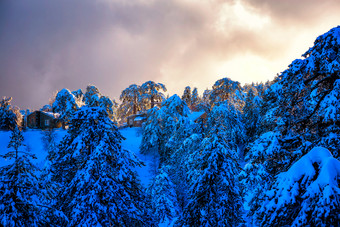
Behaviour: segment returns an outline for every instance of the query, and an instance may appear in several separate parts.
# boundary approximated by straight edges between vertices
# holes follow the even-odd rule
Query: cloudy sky
[[[313,43],[317,36],[340,24],[340,1],[334,0],[176,0],[0,0],[0,96],[13,96],[13,104],[23,108],[37,109],[46,104],[54,92],[63,88],[72,90],[83,89],[89,84],[95,84],[103,94],[117,99],[123,89],[134,83],[139,84],[149,80],[163,83],[167,86],[169,94],[177,93],[181,95],[185,86],[198,87],[200,94],[205,88],[210,88],[216,80],[225,77],[244,83],[272,80],[276,74],[282,72],[294,59],[299,58]]]

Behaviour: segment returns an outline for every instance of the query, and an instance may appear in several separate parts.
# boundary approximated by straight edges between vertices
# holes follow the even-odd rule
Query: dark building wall
[[[27,126],[30,128],[37,128],[41,129],[52,128],[57,128],[61,127],[61,123],[58,122],[57,119],[55,119],[51,116],[40,111],[36,111],[31,114],[27,116]]]
[[[39,127],[37,125],[37,111],[34,112],[27,116],[27,126],[30,128],[35,128]]]

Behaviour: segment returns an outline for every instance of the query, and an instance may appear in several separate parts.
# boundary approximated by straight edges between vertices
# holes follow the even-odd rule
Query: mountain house
[[[137,114],[128,116],[127,119],[127,126],[130,127],[142,127],[142,123],[144,123],[147,119],[147,115],[144,113],[140,114]]]
[[[39,129],[56,128],[60,128],[62,125],[62,123],[58,121],[58,119],[60,115],[56,113],[40,111],[35,111],[33,112],[27,116],[27,127],[34,129]]]

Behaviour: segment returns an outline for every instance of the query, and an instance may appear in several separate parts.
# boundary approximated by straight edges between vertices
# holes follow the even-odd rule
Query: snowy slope
[[[43,131],[41,130],[32,130],[30,129],[23,132],[24,139],[23,144],[26,145],[20,149],[31,151],[30,152],[36,155],[37,159],[32,161],[41,169],[44,165],[47,154],[47,151],[44,150],[42,138],[43,136]],[[0,154],[5,155],[9,150],[7,147],[10,140],[11,132],[9,131],[0,131]],[[59,142],[66,133],[66,131],[61,129],[57,129],[56,132],[56,142]],[[6,160],[2,158],[0,158],[0,166],[2,166],[7,165],[10,161],[11,160]]]
[[[139,148],[142,139],[142,135],[140,129],[141,128],[126,128],[119,131],[121,132],[121,133],[125,139],[122,143],[122,147],[136,154],[137,156],[145,165],[140,168],[137,168],[136,170],[140,177],[142,184],[146,187],[148,186],[153,176],[152,175],[151,169],[154,161],[152,157],[148,155],[144,155],[140,153]]]

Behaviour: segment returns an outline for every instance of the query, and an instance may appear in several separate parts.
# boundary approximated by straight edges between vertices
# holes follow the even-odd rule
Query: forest
[[[25,145],[23,133],[29,130],[25,125],[25,117],[31,112],[27,110],[22,111],[11,105],[11,98],[4,97],[0,103],[0,130],[11,132],[7,150],[0,150],[0,222],[2,226],[223,226],[340,226],[340,35],[340,26],[318,37],[312,46],[302,55],[302,59],[296,59],[272,81],[242,85],[226,77],[218,80],[200,96],[197,88],[186,87],[181,95],[166,96],[166,85],[149,80],[141,85],[132,84],[122,91],[118,102],[102,94],[96,86],[88,85],[83,93],[81,89],[74,91],[64,88],[57,92],[40,111],[58,113],[58,121],[62,122],[65,134],[59,142],[55,140],[56,133],[54,129],[42,131],[47,163],[41,168],[32,162],[36,158]],[[134,153],[122,146],[123,136],[120,131],[127,127],[126,118],[138,114],[145,114],[144,122],[139,130],[141,134],[140,153],[153,157],[154,172],[150,185],[144,186],[135,167],[146,165]],[[194,121],[190,115],[196,112],[205,113],[205,117]]]

